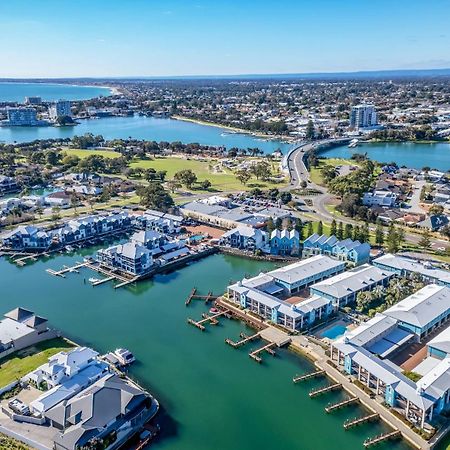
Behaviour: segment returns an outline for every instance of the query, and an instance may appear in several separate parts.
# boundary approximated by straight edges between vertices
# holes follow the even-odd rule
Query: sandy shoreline
[[[212,122],[205,121],[197,119],[188,118],[183,116],[173,115],[169,118],[176,120],[184,121],[206,126],[211,126],[223,129],[232,132],[242,134],[247,134],[252,136],[261,138],[269,140],[276,140],[288,143],[295,141],[293,139],[285,136],[279,136],[269,135],[262,133],[255,132],[240,128],[224,125]]]

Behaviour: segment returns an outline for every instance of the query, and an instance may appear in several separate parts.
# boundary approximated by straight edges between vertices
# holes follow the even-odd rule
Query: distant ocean
[[[0,81],[0,102],[23,102],[26,96],[39,96],[45,101],[52,101],[61,99],[70,100],[85,100],[101,96],[107,96],[111,94],[110,89],[102,87],[90,86],[78,86],[66,84],[44,83],[40,83],[4,82]]]

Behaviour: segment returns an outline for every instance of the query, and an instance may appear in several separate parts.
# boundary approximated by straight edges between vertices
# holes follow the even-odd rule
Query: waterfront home
[[[167,238],[165,235],[153,230],[142,230],[135,233],[131,236],[131,242],[139,244],[145,247],[150,250],[158,250],[162,248],[167,242]]]
[[[368,264],[365,264],[348,271],[317,283],[311,286],[311,294],[321,296],[331,300],[336,308],[344,306],[355,301],[356,297],[359,292],[368,291],[372,290],[377,286],[385,286],[394,275],[394,273],[377,268]]]
[[[332,313],[334,309],[331,301],[317,296],[306,299],[296,298],[290,298],[292,294],[300,291],[317,280],[321,280],[340,272],[345,269],[345,263],[339,262],[324,256],[319,255],[266,273],[260,274],[252,278],[242,280],[227,287],[227,297],[233,302],[265,319],[269,320],[291,330],[301,329],[309,326],[317,320],[326,317]]]
[[[183,221],[183,217],[175,215],[154,210],[146,210],[145,213],[137,218],[136,225],[138,228],[151,230],[166,234],[173,234],[179,232]]]
[[[370,258],[370,245],[367,243],[363,243],[349,239],[339,241],[334,235],[330,236],[322,235],[320,236],[315,233],[304,240],[303,246],[302,255],[307,256],[315,255],[319,254],[331,256],[341,260],[350,262],[357,266],[368,262]]]
[[[150,251],[145,246],[135,242],[126,242],[128,243],[112,246],[106,249],[102,249],[97,252],[97,256],[100,263],[112,269],[119,269],[122,271],[135,276],[141,276],[150,272],[153,266],[153,258]]]
[[[33,312],[23,308],[19,307],[3,315],[5,316],[0,322],[0,359],[14,352],[35,345],[36,343],[51,339],[57,336],[56,331],[48,328],[48,322],[45,318],[38,316]]]
[[[244,250],[254,251],[258,249],[262,249],[267,243],[267,233],[259,229],[247,226],[239,226],[224,233],[220,240],[221,245]]]
[[[98,358],[99,354],[95,351],[86,347],[77,347],[67,351],[60,352],[48,358],[48,362],[42,365],[27,375],[24,380],[29,382],[33,382],[36,386],[40,386],[44,383],[47,389],[49,389],[61,384],[62,380],[68,380],[84,369],[99,362]]]
[[[450,287],[450,272],[439,268],[428,262],[421,262],[408,257],[391,254],[386,254],[373,260],[373,265],[381,269],[390,271],[402,277],[410,277],[414,274],[419,274],[423,280],[429,282]]]
[[[386,207],[391,207],[395,205],[397,201],[397,195],[390,191],[381,190],[377,190],[373,192],[365,192],[362,199],[363,204],[367,206],[372,206],[374,205]]]
[[[425,359],[417,360],[416,366],[412,370],[420,379],[415,383],[404,375],[402,369],[387,358],[402,350],[409,352],[407,345],[418,341],[447,322],[450,314],[450,289],[444,286],[428,285],[367,322],[363,323],[355,329],[347,332],[331,345],[331,357],[347,373],[356,377],[376,394],[382,396],[387,404],[419,428],[424,428],[427,420],[431,420],[449,406],[450,395],[450,359],[447,355],[450,351],[450,328],[447,328],[429,342]]]
[[[108,374],[68,400],[60,403],[46,412],[45,416],[49,421],[51,426],[59,430],[54,439],[54,450],[75,450],[85,448],[91,448],[99,442],[103,442],[104,448],[110,450],[114,450],[122,446],[132,435],[141,430],[143,426],[157,411],[157,404],[149,395],[127,379],[123,379],[114,374]]]
[[[27,226],[20,226],[13,230],[3,235],[2,242],[5,247],[15,250],[31,250],[38,251],[47,250],[50,246],[52,241],[52,237],[50,233],[43,231],[36,227],[31,225]]]
[[[450,316],[450,289],[449,287],[432,284],[424,287],[415,293],[384,311],[384,315],[396,319],[403,328],[408,330],[416,335],[419,341],[441,326],[443,323],[447,322]]]
[[[70,207],[71,203],[71,195],[65,192],[59,191],[58,192],[54,192],[49,194],[45,197],[45,203],[47,206],[54,207],[58,207],[64,209]]]
[[[282,230],[276,229],[271,232],[270,238],[270,253],[277,255],[298,255],[300,252],[300,243],[299,232],[294,229],[290,230],[284,229]]]

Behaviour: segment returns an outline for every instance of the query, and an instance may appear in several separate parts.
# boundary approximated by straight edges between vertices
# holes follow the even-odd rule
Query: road
[[[321,193],[310,197],[312,201],[312,206],[308,215],[313,215],[315,220],[320,220],[324,222],[330,222],[337,217],[326,208],[326,204],[331,204],[336,197],[327,192],[326,188],[311,182],[309,172],[304,161],[306,155],[308,151],[312,150],[315,145],[321,144],[331,141],[327,140],[314,144],[306,142],[300,143],[296,149],[289,155],[287,163],[291,181],[288,190],[300,189],[301,182],[305,181],[310,189],[314,190]],[[431,238],[431,247],[437,250],[446,248],[450,246],[449,240],[438,238]],[[418,244],[422,235],[406,231],[405,236],[406,241],[414,244]],[[339,216],[338,220],[343,222],[344,224],[361,225],[362,223],[347,217]],[[420,185],[414,194],[413,205],[415,207],[417,200],[417,196],[420,196]],[[375,226],[371,225],[368,230],[375,232]]]

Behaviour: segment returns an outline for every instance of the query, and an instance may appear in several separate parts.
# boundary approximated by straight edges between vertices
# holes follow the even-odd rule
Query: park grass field
[[[175,173],[184,170],[190,169],[195,173],[199,182],[209,180],[212,184],[210,191],[218,191],[227,192],[249,190],[257,186],[262,189],[279,188],[285,186],[286,183],[274,183],[258,180],[252,178],[245,186],[237,180],[234,174],[230,171],[226,171],[219,173],[213,173],[212,167],[216,161],[202,161],[198,160],[173,157],[167,158],[159,158],[152,160],[143,160],[135,161],[130,164],[130,168],[141,168],[145,169],[152,168],[158,171],[164,170],[167,171],[167,180],[172,179]],[[199,189],[194,190],[199,192]]]
[[[318,185],[325,185],[321,174],[321,170],[324,166],[329,165],[335,167],[345,165],[349,165],[358,166],[357,162],[349,159],[337,158],[320,158],[319,163],[317,167],[312,167],[310,171],[310,178],[312,182]]]
[[[63,149],[63,153],[65,153],[70,156],[76,156],[82,159],[86,158],[92,155],[102,156],[106,158],[117,158],[121,156],[120,152],[116,152],[111,150],[102,150],[80,149],[70,149],[66,148],[68,149]]]
[[[28,373],[34,370],[41,365],[47,362],[48,358],[59,352],[74,347],[69,342],[61,338],[57,338],[39,343],[29,348],[19,351],[7,356],[0,361],[0,387],[6,386],[11,383],[21,378]]]

